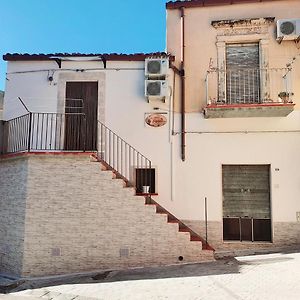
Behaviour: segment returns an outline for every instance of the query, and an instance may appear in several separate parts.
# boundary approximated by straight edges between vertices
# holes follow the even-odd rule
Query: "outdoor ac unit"
[[[168,82],[165,80],[145,80],[145,95],[146,97],[157,98],[164,98],[168,96]]]
[[[145,76],[149,78],[153,78],[158,77],[167,76],[169,67],[169,60],[166,58],[146,58],[145,61]]]
[[[283,19],[277,21],[277,39],[284,40],[295,40],[299,38],[300,36],[300,19]]]

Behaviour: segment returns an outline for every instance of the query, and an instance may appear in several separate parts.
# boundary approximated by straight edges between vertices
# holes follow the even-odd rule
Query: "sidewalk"
[[[148,268],[113,272],[87,278],[81,278],[71,284],[56,285],[35,289],[29,289],[0,297],[1,300],[39,299],[68,300],[99,299],[118,300],[122,299],[131,300],[144,299],[142,300],[167,299],[175,300],[222,299],[258,299],[271,300],[281,299],[296,300],[300,299],[300,253],[281,254],[283,253],[252,256],[237,257],[233,259],[225,260],[209,263],[152,268]]]

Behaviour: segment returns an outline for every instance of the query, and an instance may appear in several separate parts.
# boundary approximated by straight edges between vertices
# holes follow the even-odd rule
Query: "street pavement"
[[[27,286],[20,286],[26,290],[0,296],[0,300],[28,300],[32,299],[39,300],[43,299],[64,300],[90,300],[94,299],[113,300],[152,300],[156,299],[187,300],[234,299],[253,300],[258,299],[269,300],[300,300],[300,252],[282,253],[238,257],[230,259],[224,259],[208,263],[171,266],[107,272],[89,277],[81,277],[68,282],[60,282],[57,286],[53,283],[32,282]]]

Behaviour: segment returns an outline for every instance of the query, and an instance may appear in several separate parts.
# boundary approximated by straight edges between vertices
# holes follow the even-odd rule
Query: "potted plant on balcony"
[[[278,95],[278,96],[282,101],[284,103],[292,103],[292,101],[290,101],[290,97],[294,95],[295,94],[287,92],[283,91],[285,92],[280,92]]]

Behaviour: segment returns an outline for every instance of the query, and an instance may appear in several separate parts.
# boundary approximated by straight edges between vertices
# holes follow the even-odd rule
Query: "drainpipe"
[[[179,69],[175,66],[172,63],[170,66],[176,74],[180,76],[181,82],[181,91],[180,95],[181,105],[181,157],[182,161],[185,161],[186,136],[185,105],[185,72],[184,67],[185,49],[184,22],[184,7],[180,7],[181,17],[181,46],[180,61],[180,65]]]
[[[184,7],[180,7],[181,15],[181,64],[180,68],[181,84],[181,129],[181,157],[182,161],[185,161],[185,157],[186,139],[185,130],[186,132],[185,119],[185,71],[184,67],[185,67],[184,63],[185,55],[185,36],[184,34],[185,30]]]

